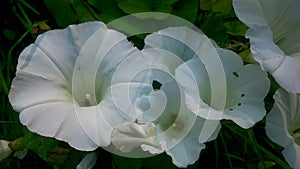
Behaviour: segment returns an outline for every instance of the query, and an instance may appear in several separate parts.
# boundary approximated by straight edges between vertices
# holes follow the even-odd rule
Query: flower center
[[[84,106],[87,106],[85,107],[91,106],[91,98],[90,94],[86,93],[85,95]]]
[[[172,125],[173,129],[176,131],[180,132],[184,127],[184,125],[182,121],[178,120],[174,121],[174,123]]]

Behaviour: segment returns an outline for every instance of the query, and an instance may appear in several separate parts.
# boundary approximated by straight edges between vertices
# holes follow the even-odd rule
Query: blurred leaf
[[[38,135],[34,133],[28,132],[28,134],[27,132],[23,138],[23,143],[26,147],[30,149],[34,152],[40,157],[42,158],[46,157],[48,151],[52,150],[58,145],[58,141],[52,138],[45,137]]]
[[[144,0],[117,0],[118,6],[126,13],[131,14],[141,12],[148,12],[153,11],[155,3],[154,1]]]
[[[115,0],[106,1],[100,0],[88,0],[88,2],[90,6],[90,8],[92,8],[95,13],[96,16],[102,21],[106,23],[107,23],[115,19],[122,17],[124,14],[118,6]]]
[[[140,158],[130,158],[122,157],[117,155],[113,155],[113,159],[114,163],[115,164],[117,169],[140,169],[142,166],[142,159]]]
[[[172,163],[172,159],[166,154],[164,153],[156,156],[145,158],[144,158],[142,162],[143,162],[143,167],[146,169],[165,168],[163,169],[177,169],[177,167]]]
[[[14,40],[16,38],[16,34],[13,30],[4,28],[2,31],[6,38],[10,40]]]
[[[239,54],[244,62],[247,63],[254,63],[253,58],[252,59],[250,49],[247,49],[243,51],[239,53]]]
[[[0,91],[2,91],[7,95],[9,91],[8,92],[8,88],[4,77],[1,68],[0,71]]]
[[[200,9],[205,10],[210,10],[212,6],[212,0],[199,0],[200,5]]]
[[[241,22],[239,21],[229,21],[231,22],[226,22],[223,24],[227,30],[227,33],[235,36],[244,36],[246,32],[248,29],[248,27]]]
[[[227,30],[222,23],[224,23],[222,14],[211,14],[200,27],[203,32],[210,38],[211,38],[221,47],[228,46],[226,45],[230,43],[229,35],[228,37]]]
[[[173,10],[171,5],[172,5],[179,0],[176,0],[135,0],[116,0],[118,4],[118,5],[125,13],[130,14],[138,13],[143,12],[157,12],[168,13],[172,13]],[[154,19],[164,19],[164,17],[162,18],[157,17]],[[146,16],[148,18],[152,16]]]
[[[57,23],[60,27],[65,27],[69,25],[77,22],[77,18],[75,14],[71,8],[72,6],[73,0],[44,0],[44,2],[47,7],[49,11],[54,17]]]
[[[232,0],[211,0],[213,1],[212,10],[214,12],[220,12],[225,14],[229,14],[231,12],[232,8]]]
[[[40,15],[40,13],[31,5],[24,0],[18,0],[20,1],[17,1],[21,3],[33,12],[37,14],[38,15]]]
[[[276,165],[276,163],[272,161],[259,161],[257,168],[260,169],[267,169],[272,167]]]
[[[75,150],[71,150],[68,154],[66,161],[65,160],[64,164],[60,165],[60,168],[65,169],[72,169],[76,168],[76,167],[81,160],[87,153],[85,152],[83,152]]]
[[[63,164],[65,162],[70,151],[69,149],[59,147],[55,147],[55,148],[47,152],[46,156],[43,159],[48,162],[52,164]]]
[[[173,7],[174,8],[173,13],[175,15],[185,19],[192,23],[194,23],[195,22],[197,18],[198,8],[198,0],[180,0],[174,4]]]

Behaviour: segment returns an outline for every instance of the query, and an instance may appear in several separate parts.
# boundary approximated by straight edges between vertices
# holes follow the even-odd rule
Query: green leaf
[[[58,141],[52,138],[45,137],[38,135],[34,133],[28,132],[23,138],[23,143],[26,147],[30,149],[34,152],[40,157],[42,158],[46,157],[48,151],[52,150],[58,145]]]
[[[55,147],[55,148],[47,152],[46,156],[43,159],[48,162],[52,164],[63,164],[66,160],[70,151],[70,150],[65,148],[59,147]]]
[[[14,40],[16,37],[16,33],[12,30],[4,28],[2,31],[5,37],[10,40]]]
[[[212,0],[199,0],[200,5],[200,9],[205,10],[210,10],[212,6]]]
[[[44,0],[44,2],[47,7],[49,11],[54,17],[57,23],[60,27],[65,27],[69,25],[77,22],[77,17],[73,10],[72,9],[73,0]]]
[[[229,37],[227,33],[227,29],[223,26],[224,21],[223,17],[225,17],[221,14],[216,14],[214,13],[210,15],[209,16],[201,26],[201,30],[210,38],[217,42],[217,44],[221,47],[228,46],[226,45],[230,43],[230,41]]]
[[[180,17],[185,19],[192,23],[194,23],[195,22],[197,18],[198,8],[198,0],[180,0],[174,4],[173,7],[173,14]]]
[[[122,9],[125,13],[130,14],[138,13],[143,12],[157,12],[168,13],[172,13],[173,9],[171,5],[172,5],[179,0],[164,0],[166,1],[160,0],[120,0],[116,0],[120,9]],[[164,17],[162,18],[157,17],[154,19],[164,19]],[[148,18],[152,16],[146,16]]]
[[[224,25],[227,30],[227,33],[235,36],[244,36],[246,32],[248,29],[248,27],[246,25],[239,21],[232,21],[228,22],[225,22]]]
[[[132,158],[122,157],[117,155],[113,155],[113,160],[115,165],[117,169],[141,169],[142,165],[142,163],[141,158]]]
[[[276,165],[276,163],[272,161],[259,161],[258,166],[257,168],[260,169],[267,169],[272,167]]]
[[[225,14],[229,14],[231,12],[232,8],[232,0],[211,0],[213,1],[212,10],[214,12],[220,12]]]
[[[87,153],[85,152],[75,150],[71,150],[68,154],[66,161],[65,160],[64,164],[60,165],[60,168],[65,169],[72,169],[76,168],[76,167],[78,164]]]
[[[153,1],[145,0],[117,0],[118,6],[126,13],[131,14],[141,12],[148,12],[153,11],[152,8],[154,8],[155,3]]]
[[[88,2],[90,6],[90,8],[92,8],[96,16],[102,21],[106,23],[107,23],[115,19],[122,17],[124,14],[120,8],[118,6],[117,2],[114,0],[106,1],[92,0],[88,0]]]
[[[177,168],[172,162],[171,157],[170,157],[166,154],[164,153],[156,156],[145,158],[144,158],[142,162],[143,162],[143,167],[146,169],[162,168],[171,169],[177,169]]]

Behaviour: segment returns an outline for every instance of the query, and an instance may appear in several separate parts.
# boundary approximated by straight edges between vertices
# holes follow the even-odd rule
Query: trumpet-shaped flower
[[[175,73],[176,80],[184,87],[185,99],[188,108],[197,115],[203,118],[213,120],[229,119],[233,121],[243,128],[248,128],[252,126],[258,121],[262,119],[265,115],[264,103],[263,100],[269,89],[269,81],[265,72],[255,65],[243,65],[241,58],[233,52],[216,47],[212,49],[208,48],[210,41],[199,41],[204,35],[200,33],[187,29],[169,28],[152,35],[146,40],[146,45],[170,51],[178,56],[185,58],[189,57],[191,58],[176,68]]]
[[[268,114],[266,118],[266,131],[267,135],[271,140],[285,148],[282,153],[288,163],[291,167],[296,169],[300,168],[300,96],[295,94],[288,93],[288,92],[281,88],[276,91],[274,98],[275,102],[272,110]]]
[[[191,111],[187,107],[185,99],[181,85],[177,83],[175,76],[175,70],[187,60],[193,57],[192,53],[186,53],[190,55],[177,55],[171,50],[183,50],[181,42],[175,43],[167,40],[164,42],[171,48],[158,48],[148,45],[156,40],[160,40],[156,33],[146,36],[145,42],[145,49],[142,50],[143,55],[139,59],[146,58],[145,62],[150,64],[149,69],[140,69],[139,73],[132,79],[132,83],[123,86],[123,89],[119,88],[116,90],[121,90],[129,96],[124,97],[114,96],[114,103],[121,109],[127,109],[122,112],[136,112],[136,121],[132,123],[121,124],[113,130],[112,141],[113,145],[120,151],[125,152],[129,152],[136,148],[140,148],[145,151],[150,152],[150,154],[156,154],[164,152],[171,156],[174,164],[179,167],[184,167],[195,162],[199,157],[200,151],[206,147],[204,143],[216,138],[220,128],[219,120],[207,120],[197,116]],[[143,86],[139,85],[139,89],[142,91],[138,97],[132,97],[129,92],[132,88],[136,88],[136,82],[144,82]],[[192,31],[188,28],[182,27],[177,28],[169,28],[161,31],[172,31],[175,29],[182,35],[187,31]],[[206,36],[201,36],[196,42],[202,43],[210,41]],[[120,65],[115,72],[126,70],[126,66]],[[130,98],[127,103],[122,100],[117,100],[120,98]],[[212,44],[210,47],[215,48]],[[112,92],[113,94],[120,92]],[[116,79],[120,79],[118,76]]]
[[[255,60],[259,62],[263,70],[270,72],[279,84],[288,91],[294,93],[300,93],[300,80],[299,76],[300,72],[300,18],[300,0],[288,0],[284,1],[278,0],[234,0],[233,4],[237,17],[246,24],[249,28],[246,34],[246,37],[250,38],[251,51]]]
[[[117,66],[122,62],[128,63],[127,68],[131,68],[137,65],[144,65],[147,63],[138,63],[133,56],[131,60],[127,60],[127,56],[139,51],[128,42],[125,35],[116,31],[108,29],[102,22],[89,22],[78,25],[72,25],[63,30],[57,30],[49,31],[39,36],[34,43],[27,47],[20,55],[17,68],[16,76],[13,81],[9,95],[10,101],[14,109],[20,113],[20,121],[32,131],[41,135],[51,137],[68,142],[73,147],[80,150],[93,150],[100,146],[109,146],[113,127],[125,121],[129,118],[120,113],[113,104],[112,96],[110,88],[114,72]],[[125,83],[127,79],[118,79],[114,85],[118,83]],[[124,71],[119,73],[121,78],[131,71]]]

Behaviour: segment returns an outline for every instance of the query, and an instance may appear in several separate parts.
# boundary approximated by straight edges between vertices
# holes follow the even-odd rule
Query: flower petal
[[[41,135],[49,137],[55,137],[56,139],[68,142],[71,146],[78,150],[89,151],[96,149],[99,146],[93,142],[88,136],[82,128],[78,119],[75,112],[73,104],[68,102],[54,102],[52,103],[47,103],[34,105],[27,108],[22,111],[20,115],[20,120],[22,124],[26,125],[29,130],[33,132],[38,133]]]
[[[300,85],[300,77],[299,79],[300,71],[300,57],[294,57],[286,56],[285,60],[284,60],[279,68],[272,74],[280,86],[281,86],[288,91],[292,92],[293,93],[300,93]]]
[[[162,151],[160,144],[156,136],[157,136],[156,133],[155,124],[151,123],[140,124],[134,123],[130,123],[122,124],[114,128],[112,136],[112,142],[113,144],[119,151],[124,152],[129,152],[138,147],[141,147],[144,151],[148,151],[152,154],[155,154],[163,152]]]
[[[233,5],[236,13],[240,20],[250,27],[246,34],[246,37],[250,38],[251,50],[256,61],[259,62],[263,70],[269,71],[280,85],[288,91],[294,93],[300,93],[300,86],[295,84],[300,83],[298,75],[299,73],[299,56],[299,30],[300,18],[298,17],[300,14],[299,8],[300,2],[295,0],[282,1],[278,0],[270,1],[272,0],[248,0],[242,1],[234,0]],[[289,76],[286,75],[288,71]]]
[[[105,27],[102,27],[90,37],[83,47],[76,61],[72,78],[72,94],[75,99],[79,102],[84,102],[86,94],[90,94],[90,104],[93,105],[97,104],[102,98],[104,93],[103,92],[111,83],[112,76],[117,66],[128,56],[132,53],[138,51],[127,40],[125,35],[119,32],[112,30],[110,30]]]
[[[226,104],[226,108],[224,112],[224,118],[232,120],[240,126],[246,128],[252,127],[255,123],[259,121],[264,117],[266,113],[263,100],[265,96],[266,96],[270,86],[270,82],[267,77],[267,73],[263,71],[256,65],[246,65],[238,72],[236,72],[236,77],[231,80],[228,84],[227,100]]]
[[[300,146],[295,143],[290,143],[282,152],[282,153],[284,156],[286,160],[291,167],[296,169],[300,168]]]
[[[73,69],[76,59],[81,49],[84,44],[93,33],[100,28],[104,26],[104,24],[100,22],[87,22],[87,23],[76,25],[72,25],[62,30],[52,30],[40,35],[36,40],[35,43],[26,48],[20,55],[18,62],[17,70],[21,70],[34,75],[42,77],[46,79],[53,80],[66,83],[70,82],[72,77]],[[62,87],[66,87],[65,85]]]
[[[43,104],[49,102],[72,102],[72,97],[70,92],[61,86],[60,82],[51,83],[51,80],[38,76],[33,75],[24,71],[17,71],[17,75],[13,81],[9,95],[9,99],[11,104],[16,111],[20,112],[24,109],[39,104]]]
[[[292,142],[293,142],[293,137],[292,137],[287,129],[291,122],[295,117],[298,118],[296,117],[298,116],[292,115],[296,113],[294,108],[295,108],[300,104],[300,100],[295,97],[294,97],[290,94],[281,88],[279,89],[278,89],[274,95],[275,102],[273,107],[271,111],[268,114],[266,118],[266,132],[269,138],[276,143],[284,147],[285,147]]]
[[[200,152],[205,148],[205,144],[201,143],[198,142],[199,130],[198,125],[195,125],[194,129],[191,130],[189,134],[185,137],[184,137],[182,141],[180,142],[174,147],[167,151],[165,152],[172,157],[172,162],[178,167],[184,167],[184,168],[196,162],[199,158]]]
[[[282,153],[290,166],[294,168],[300,168],[300,146],[299,137],[300,139],[299,133],[300,125],[299,120],[300,122],[300,111],[299,107],[300,103],[299,95],[289,93],[280,87],[276,92],[274,96],[275,101],[274,105],[272,109],[269,113],[266,118],[266,133],[269,138],[276,143],[284,147]]]

